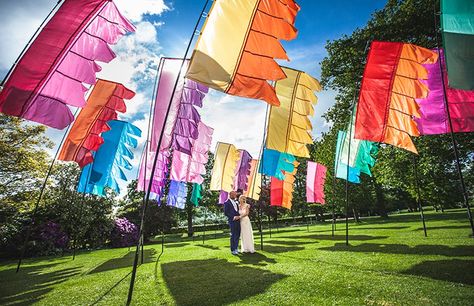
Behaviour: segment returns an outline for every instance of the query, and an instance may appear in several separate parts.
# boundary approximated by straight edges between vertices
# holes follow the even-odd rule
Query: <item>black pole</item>
[[[449,124],[450,134],[454,153],[455,157],[457,171],[463,195],[464,205],[466,208],[471,228],[472,233],[472,237],[474,237],[474,224],[472,214],[470,208],[467,190],[463,176],[459,156],[459,152],[458,148],[457,141],[454,134],[447,97],[445,82],[443,67],[441,61],[441,57],[440,46],[438,36],[438,29],[436,11],[436,7],[434,7],[434,13],[435,31],[436,41],[439,57],[438,61],[440,70],[444,101],[447,117]]]
[[[261,250],[263,250],[263,233],[262,216],[262,201],[259,200],[259,228],[260,240]]]
[[[31,223],[27,230],[26,236],[23,245],[18,261],[16,272],[17,273],[19,272],[21,265],[31,234],[32,227],[34,226],[40,201],[41,201],[49,178],[51,174],[54,165],[63,143],[72,125],[70,125],[66,130],[61,140],[49,167],[44,181],[42,186],[40,190],[40,193],[35,204],[32,217]],[[78,112],[79,112],[79,108],[77,108],[74,115],[75,118]]]
[[[412,155],[413,165],[414,174],[415,178],[415,185],[417,196],[417,205],[419,209],[421,218],[423,224],[424,236],[427,237],[427,229],[426,227],[424,213],[421,200],[421,195],[420,191],[418,173],[417,164],[415,156],[416,155]]]
[[[206,0],[198,19],[196,23],[192,34],[190,38],[178,73],[173,89],[167,109],[164,119],[163,124],[162,130],[164,129],[171,107],[172,102],[174,97],[177,86],[179,82],[184,64],[195,34],[209,1],[210,0]],[[152,186],[152,179],[155,173],[157,163],[163,136],[163,133],[161,133],[157,145],[157,149],[156,153],[154,157],[153,165],[148,186],[146,193],[146,197],[145,201],[142,206],[142,211],[140,225],[139,236],[143,235],[143,231],[144,217],[146,212],[150,197],[150,193]],[[128,294],[126,305],[130,305],[132,299],[137,267],[138,261],[138,254],[140,245],[138,241],[136,248],[135,256],[132,271],[130,284]]]
[[[205,243],[206,227],[207,210],[207,207],[204,206],[204,219],[203,234],[203,243],[202,241],[203,245]]]
[[[32,42],[36,37],[39,32],[43,27],[45,23],[49,20],[50,17],[53,13],[58,7],[62,0],[59,0],[40,25],[36,30],[23,49],[12,65],[0,84],[0,87],[4,85],[16,66],[21,58],[30,46]]]
[[[336,228],[335,211],[336,192],[336,172],[335,170],[333,177],[333,195],[332,212],[332,237],[334,237],[335,232]]]
[[[354,96],[352,108],[350,114],[348,140],[348,152],[346,170],[345,191],[345,201],[346,203],[345,209],[346,237],[346,245],[349,245],[348,212],[349,214],[349,175],[351,147],[352,137],[352,125],[353,117],[355,106],[355,98],[356,96],[354,92]],[[342,147],[344,147],[344,143],[343,142]]]

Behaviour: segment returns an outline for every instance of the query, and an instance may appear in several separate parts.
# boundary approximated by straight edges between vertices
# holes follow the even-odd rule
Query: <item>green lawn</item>
[[[135,305],[218,305],[222,304],[307,305],[327,305],[332,304],[357,305],[474,305],[474,239],[469,237],[470,231],[465,210],[455,210],[444,213],[427,212],[428,238],[424,237],[418,214],[393,215],[387,222],[377,218],[365,219],[360,225],[350,224],[350,246],[345,245],[345,229],[342,223],[338,224],[335,237],[331,237],[331,224],[311,225],[308,232],[306,227],[288,227],[272,231],[272,238],[266,233],[264,237],[264,250],[252,255],[232,256],[228,249],[228,239],[223,236],[208,240],[203,245],[201,239],[191,240],[173,238],[173,242],[166,243],[164,254],[157,260],[161,248],[159,244],[146,246],[145,263],[139,267],[133,301]],[[89,305],[124,305],[127,296],[133,254],[125,248],[82,252],[73,261],[70,256],[41,258],[26,260],[20,272],[15,275],[15,261],[3,262],[0,271],[0,304]]]

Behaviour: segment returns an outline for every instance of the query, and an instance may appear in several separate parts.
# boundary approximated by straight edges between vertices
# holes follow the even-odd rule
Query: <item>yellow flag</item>
[[[302,157],[309,157],[309,152],[306,145],[314,142],[311,136],[312,126],[309,117],[315,114],[313,106],[318,101],[313,91],[321,91],[321,86],[317,80],[304,72],[286,67],[281,67],[287,76],[287,78],[276,82],[275,89],[280,102],[280,107],[271,106],[268,127],[268,134],[266,144],[267,148]]]
[[[237,165],[240,157],[240,153],[234,145],[220,142],[218,142],[216,151],[214,157],[214,163],[211,176],[210,190],[222,190],[228,192],[234,190],[234,180],[236,172]]]

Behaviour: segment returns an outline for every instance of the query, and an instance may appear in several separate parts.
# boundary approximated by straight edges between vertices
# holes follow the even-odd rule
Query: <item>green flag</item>
[[[443,42],[448,72],[449,86],[455,88],[466,90],[474,90],[474,0],[441,0],[441,24],[443,36]]]
[[[193,187],[192,192],[191,199],[190,199],[194,206],[199,206],[199,200],[203,199],[202,198],[202,193],[201,195],[202,190],[202,186],[201,184],[193,183]]]

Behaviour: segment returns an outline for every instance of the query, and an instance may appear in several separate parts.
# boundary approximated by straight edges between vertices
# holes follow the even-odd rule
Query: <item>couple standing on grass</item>
[[[231,233],[230,243],[231,253],[234,255],[238,255],[239,237],[242,241],[241,246],[241,253],[255,253],[253,233],[250,220],[248,216],[250,211],[250,205],[246,203],[246,197],[242,195],[239,196],[237,201],[238,192],[232,191],[229,194],[229,199],[224,204],[224,213],[227,217]]]

